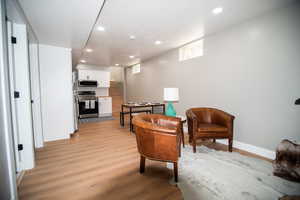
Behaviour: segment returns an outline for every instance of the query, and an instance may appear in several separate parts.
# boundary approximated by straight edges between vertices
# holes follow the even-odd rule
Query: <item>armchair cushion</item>
[[[224,126],[222,126],[215,124],[208,124],[200,123],[202,124],[198,124],[198,132],[227,132],[228,130],[228,128]]]

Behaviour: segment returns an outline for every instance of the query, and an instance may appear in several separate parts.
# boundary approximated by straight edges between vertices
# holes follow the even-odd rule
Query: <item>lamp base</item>
[[[168,102],[167,108],[165,113],[168,117],[169,116],[175,117],[176,116],[176,112],[173,106],[173,103],[172,102]]]

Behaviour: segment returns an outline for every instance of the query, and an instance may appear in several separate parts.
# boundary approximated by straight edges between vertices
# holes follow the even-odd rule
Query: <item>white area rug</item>
[[[244,156],[238,153],[232,153],[213,150],[203,146],[197,148],[197,153],[193,153],[191,146],[187,146],[182,149],[182,155],[179,161],[179,180],[178,185],[182,192],[185,200],[274,200],[285,195],[300,195],[300,184],[288,181],[272,175],[273,168],[270,162]],[[168,168],[172,168],[172,164],[168,164]]]

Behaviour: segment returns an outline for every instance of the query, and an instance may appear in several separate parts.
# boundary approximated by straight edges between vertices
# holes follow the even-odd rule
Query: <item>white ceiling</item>
[[[124,66],[130,65],[160,54],[166,51],[207,35],[214,33],[227,27],[236,24],[274,9],[284,6],[293,0],[176,0],[107,0],[97,24],[106,27],[104,32],[94,30],[86,47],[93,49],[91,53],[81,51],[84,47],[86,40],[102,4],[104,0],[90,0],[86,1],[80,0],[19,0],[29,20],[41,43],[54,45],[72,48],[74,60],[85,59],[90,64],[102,66],[111,66],[117,63]],[[215,16],[211,12],[214,7],[223,7],[223,13]],[[161,45],[154,45],[155,40],[163,41]],[[136,36],[136,40],[129,40],[130,35]],[[136,59],[130,59],[128,55],[134,55]]]
[[[45,44],[70,48],[75,49],[81,49],[84,45],[87,40],[89,34],[91,30],[92,26],[96,19],[98,13],[104,0],[33,0],[32,0],[19,0],[19,2],[32,27],[38,38],[40,43]]]

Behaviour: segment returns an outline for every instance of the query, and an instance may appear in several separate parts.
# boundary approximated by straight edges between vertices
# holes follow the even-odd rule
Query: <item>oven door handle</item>
[[[91,100],[78,100],[79,103],[85,103],[87,101],[93,101]],[[94,100],[94,101],[98,103],[98,100]]]

